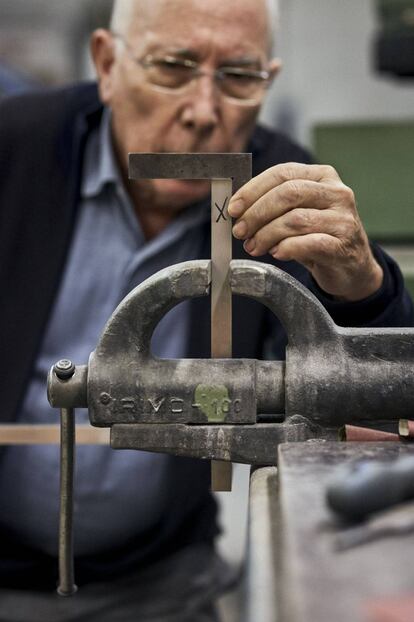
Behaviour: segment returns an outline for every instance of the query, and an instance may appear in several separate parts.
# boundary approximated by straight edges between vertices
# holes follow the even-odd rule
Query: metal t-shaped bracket
[[[211,256],[212,262],[211,287],[211,357],[216,358],[230,358],[232,354],[232,319],[231,290],[229,282],[229,265],[232,258],[232,239],[231,234],[232,222],[227,210],[231,195],[252,178],[252,154],[240,153],[190,153],[146,154],[134,153],[129,155],[129,179],[185,179],[190,180],[203,179],[211,180],[211,218],[212,228],[211,232],[212,242]],[[212,462],[212,490],[231,490],[231,463],[216,463]]]

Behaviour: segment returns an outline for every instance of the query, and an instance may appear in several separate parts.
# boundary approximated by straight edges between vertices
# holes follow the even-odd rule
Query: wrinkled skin
[[[343,184],[334,168],[329,166],[289,163],[272,167],[253,179],[235,194],[229,206],[229,214],[238,219],[232,231],[236,237],[246,240],[243,247],[255,258],[268,252],[275,258],[282,260],[295,260],[307,267],[322,290],[340,299],[354,301],[365,298],[377,291],[382,284],[383,272],[373,256],[368,239],[357,212],[353,191]]]

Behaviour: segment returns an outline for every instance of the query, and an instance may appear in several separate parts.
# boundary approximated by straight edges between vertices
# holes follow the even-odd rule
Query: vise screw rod
[[[59,595],[66,596],[74,594],[77,590],[74,580],[73,539],[73,504],[75,437],[75,432],[74,409],[62,409],[61,410],[61,453],[60,486],[61,493],[60,500],[59,531],[59,585],[57,590]]]
[[[60,474],[60,499],[59,522],[59,582],[57,591],[60,596],[69,596],[74,594],[77,590],[74,579],[73,532],[73,507],[74,485],[75,439],[74,408],[60,408],[61,435]],[[54,366],[53,371],[56,376],[62,383],[66,383],[75,374],[75,367],[68,359],[63,359]]]

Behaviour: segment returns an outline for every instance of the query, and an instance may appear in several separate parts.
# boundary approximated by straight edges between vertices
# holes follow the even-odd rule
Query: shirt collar
[[[118,166],[116,161],[112,142],[111,131],[111,113],[109,109],[105,108],[103,112],[101,122],[99,126],[90,137],[86,148],[85,161],[85,165],[81,193],[82,198],[90,198],[98,195],[103,189],[108,184],[120,185],[122,183]]]

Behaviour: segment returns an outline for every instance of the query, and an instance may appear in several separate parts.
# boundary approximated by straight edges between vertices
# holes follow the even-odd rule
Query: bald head
[[[137,21],[145,25],[150,17],[150,13],[154,11],[155,5],[159,4],[159,0],[114,0],[110,26],[112,31],[116,32],[122,35],[127,35],[131,21]]]
[[[114,0],[110,27],[112,31],[127,37],[131,23],[141,25],[144,30],[150,21],[162,10],[162,5],[165,0]],[[278,0],[262,0],[265,4],[267,15],[267,22],[269,26],[269,41],[270,51],[272,51],[275,41],[275,36],[278,20]]]

